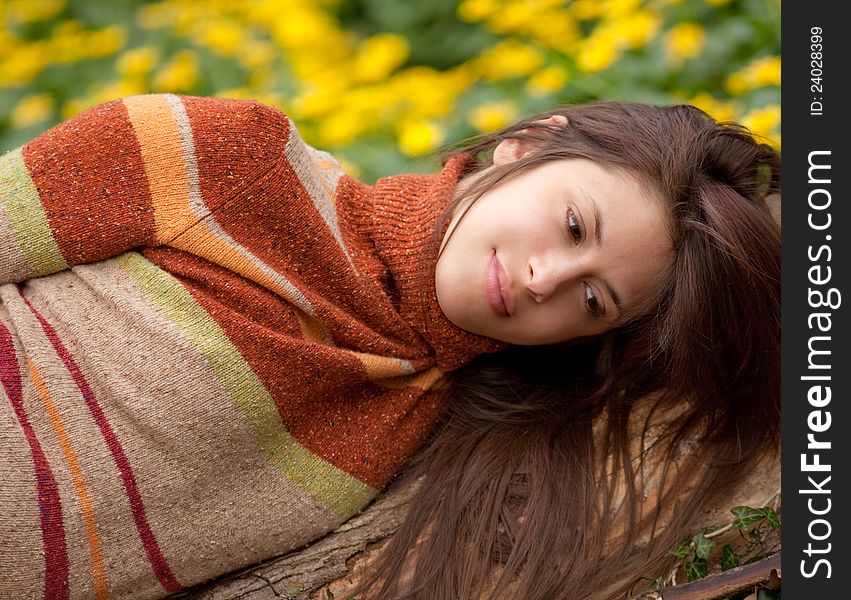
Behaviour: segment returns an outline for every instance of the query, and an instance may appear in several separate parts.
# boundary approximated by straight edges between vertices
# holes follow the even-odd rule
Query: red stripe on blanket
[[[19,293],[30,310],[37,319],[57,354],[71,375],[84,398],[95,422],[99,428],[118,468],[130,505],[137,530],[155,574],[163,588],[170,593],[181,590],[182,586],[172,572],[149,525],[144,505],[129,461],[118,439],[105,416],[93,392],[75,361],[62,342],[54,329],[34,307],[19,288]]]
[[[56,481],[23,407],[22,378],[10,332],[4,325],[0,323],[0,380],[10,401],[29,444],[34,465],[39,502],[39,510],[44,552],[44,599],[54,600],[63,600],[69,597],[69,572],[68,559],[60,498]]]

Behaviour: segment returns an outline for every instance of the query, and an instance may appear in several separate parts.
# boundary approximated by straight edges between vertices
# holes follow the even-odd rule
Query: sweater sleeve
[[[125,98],[99,105],[45,132],[27,144],[0,157],[0,283],[16,282],[109,258],[136,247],[167,245],[190,227],[231,200],[279,160],[291,127],[289,120],[277,109],[249,101],[152,94]]]

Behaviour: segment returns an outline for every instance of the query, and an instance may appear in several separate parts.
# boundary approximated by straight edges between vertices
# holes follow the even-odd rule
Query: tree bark
[[[354,517],[326,536],[301,549],[190,589],[173,596],[171,600],[264,600],[268,599],[303,600],[346,600],[361,574],[365,572],[400,522],[407,503],[415,492],[416,482],[403,486],[397,480],[362,513]],[[779,465],[770,463],[754,470],[728,505],[713,508],[700,517],[695,533],[703,526],[724,524],[733,520],[729,510],[738,505],[761,507],[776,500],[779,490]],[[658,600],[709,600],[717,596],[708,595],[678,595],[672,591],[681,588],[687,591],[689,584],[663,589]],[[698,588],[697,594],[706,592],[719,582],[711,577],[704,581],[708,588]],[[736,543],[737,533],[732,531],[724,543]],[[637,596],[636,600],[646,600],[655,596]]]

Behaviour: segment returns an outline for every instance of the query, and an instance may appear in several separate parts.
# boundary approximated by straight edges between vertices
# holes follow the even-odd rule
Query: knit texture
[[[303,545],[329,531],[362,509],[420,446],[445,407],[438,388],[445,373],[502,344],[460,330],[443,317],[434,292],[435,222],[452,194],[465,159],[452,160],[439,174],[390,176],[371,187],[344,174],[332,156],[308,147],[283,113],[256,102],[148,94],[114,101],[86,111],[0,159],[0,598],[157,598]]]

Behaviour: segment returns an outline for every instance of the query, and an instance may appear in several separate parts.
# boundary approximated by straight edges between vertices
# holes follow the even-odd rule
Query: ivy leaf
[[[679,559],[683,559],[689,556],[692,551],[690,546],[691,540],[686,539],[680,542],[675,549],[671,552],[675,557]]]
[[[704,534],[708,534],[713,532],[721,528],[723,526],[719,524],[713,524],[715,525],[711,525],[704,527],[703,532]]]
[[[694,551],[697,558],[702,559],[708,558],[711,551],[715,546],[715,542],[707,538],[702,534],[697,534],[691,539],[694,543],[695,547]]]
[[[762,534],[759,528],[755,526],[748,534],[748,539],[756,543],[762,542]]]
[[[778,516],[774,510],[770,507],[763,507],[761,510],[770,526],[774,529],[780,528],[780,521]]]
[[[649,584],[647,590],[652,591],[661,590],[664,582],[664,580],[661,576],[652,581],[653,582]]]
[[[736,518],[732,524],[733,529],[745,530],[748,529],[750,525],[759,521],[767,516],[761,511],[747,506],[738,506],[730,510]]]
[[[684,565],[684,570],[688,581],[693,581],[708,576],[708,564],[706,560],[701,558],[698,558],[693,561],[689,562]]]
[[[740,566],[740,558],[730,545],[724,545],[722,548],[722,554],[721,569],[726,570]]]

